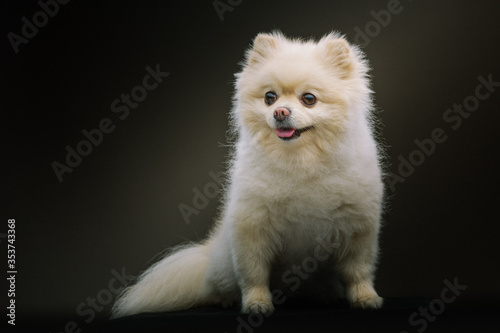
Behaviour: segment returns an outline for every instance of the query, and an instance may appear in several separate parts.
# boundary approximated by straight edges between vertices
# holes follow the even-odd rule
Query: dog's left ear
[[[351,48],[348,42],[343,38],[325,38],[324,43],[325,50],[327,62],[332,66],[339,71],[342,78],[348,77],[351,72],[353,68],[353,62],[351,52]]]
[[[271,34],[261,33],[256,36],[253,42],[253,46],[247,53],[248,64],[256,63],[261,61],[269,55],[269,53],[276,49],[278,41],[278,37]]]

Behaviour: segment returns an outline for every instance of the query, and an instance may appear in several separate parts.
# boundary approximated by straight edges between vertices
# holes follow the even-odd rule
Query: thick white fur
[[[294,265],[300,265],[306,257],[313,257],[320,241],[330,242],[335,251],[311,274],[323,279],[311,284],[321,291],[334,281],[334,275],[340,278],[348,301],[356,308],[379,308],[383,302],[372,287],[377,256],[383,188],[378,154],[371,127],[371,93],[367,76],[367,65],[359,49],[350,45],[339,34],[331,33],[317,42],[286,39],[281,33],[258,34],[247,54],[242,71],[236,75],[236,90],[231,120],[235,143],[229,170],[228,184],[219,221],[208,239],[202,244],[185,246],[172,252],[142,274],[137,283],[125,290],[113,308],[114,317],[149,311],[172,311],[205,304],[229,305],[241,301],[242,311],[268,313],[274,310],[271,292],[272,288],[290,289],[284,272]],[[273,112],[278,106],[291,109],[290,122],[297,128],[313,127],[292,141],[278,139]],[[316,95],[318,101],[310,108],[299,101],[305,92]],[[273,90],[280,98],[270,106],[265,104],[264,95]]]

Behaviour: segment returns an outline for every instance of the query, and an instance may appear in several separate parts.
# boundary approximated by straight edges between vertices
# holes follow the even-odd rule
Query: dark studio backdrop
[[[257,32],[279,29],[289,36],[318,38],[335,29],[345,34],[350,41],[361,45],[371,64],[376,108],[381,121],[380,138],[386,143],[390,175],[387,179],[388,204],[381,241],[381,258],[376,281],[377,291],[384,297],[420,296],[439,299],[446,280],[468,286],[455,301],[459,304],[492,304],[500,299],[499,190],[500,65],[499,4],[495,1],[432,1],[428,0],[374,1],[219,1],[227,6],[218,13],[212,1],[169,2],[165,1],[30,1],[3,1],[1,12],[1,93],[2,135],[0,249],[1,275],[7,276],[8,219],[15,219],[15,287],[16,321],[21,322],[37,316],[72,319],[81,329],[108,314],[101,306],[112,303],[116,290],[151,264],[155,256],[164,249],[189,240],[200,240],[210,227],[218,205],[218,175],[225,169],[227,118],[231,105],[233,74],[239,70],[238,63]],[[9,284],[2,278],[2,309],[9,305]],[[54,332],[64,331],[64,319],[50,327]]]

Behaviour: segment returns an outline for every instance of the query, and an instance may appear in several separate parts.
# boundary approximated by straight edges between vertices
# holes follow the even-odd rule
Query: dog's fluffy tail
[[[179,310],[206,303],[209,295],[209,289],[203,280],[209,264],[209,244],[198,244],[179,247],[149,268],[138,279],[137,283],[125,289],[121,294],[112,309],[112,318],[122,317],[143,312],[155,312]]]

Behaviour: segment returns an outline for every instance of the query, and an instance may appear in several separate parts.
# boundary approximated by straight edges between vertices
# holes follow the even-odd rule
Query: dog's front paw
[[[380,297],[374,289],[371,281],[365,281],[360,283],[348,285],[346,288],[346,295],[349,302],[352,308],[367,309],[378,309],[382,307],[383,302],[383,298]]]
[[[263,314],[268,315],[272,314],[274,311],[274,305],[269,301],[260,300],[256,301],[250,301],[243,305],[242,310],[243,313],[259,313]]]
[[[243,293],[242,306],[242,313],[259,313],[269,315],[274,312],[274,306],[272,302],[272,295],[267,287],[256,287],[249,289]]]
[[[383,302],[383,298],[379,296],[376,294],[372,295],[371,295],[356,299],[352,302],[352,306],[353,308],[366,309],[378,309],[382,307]]]

